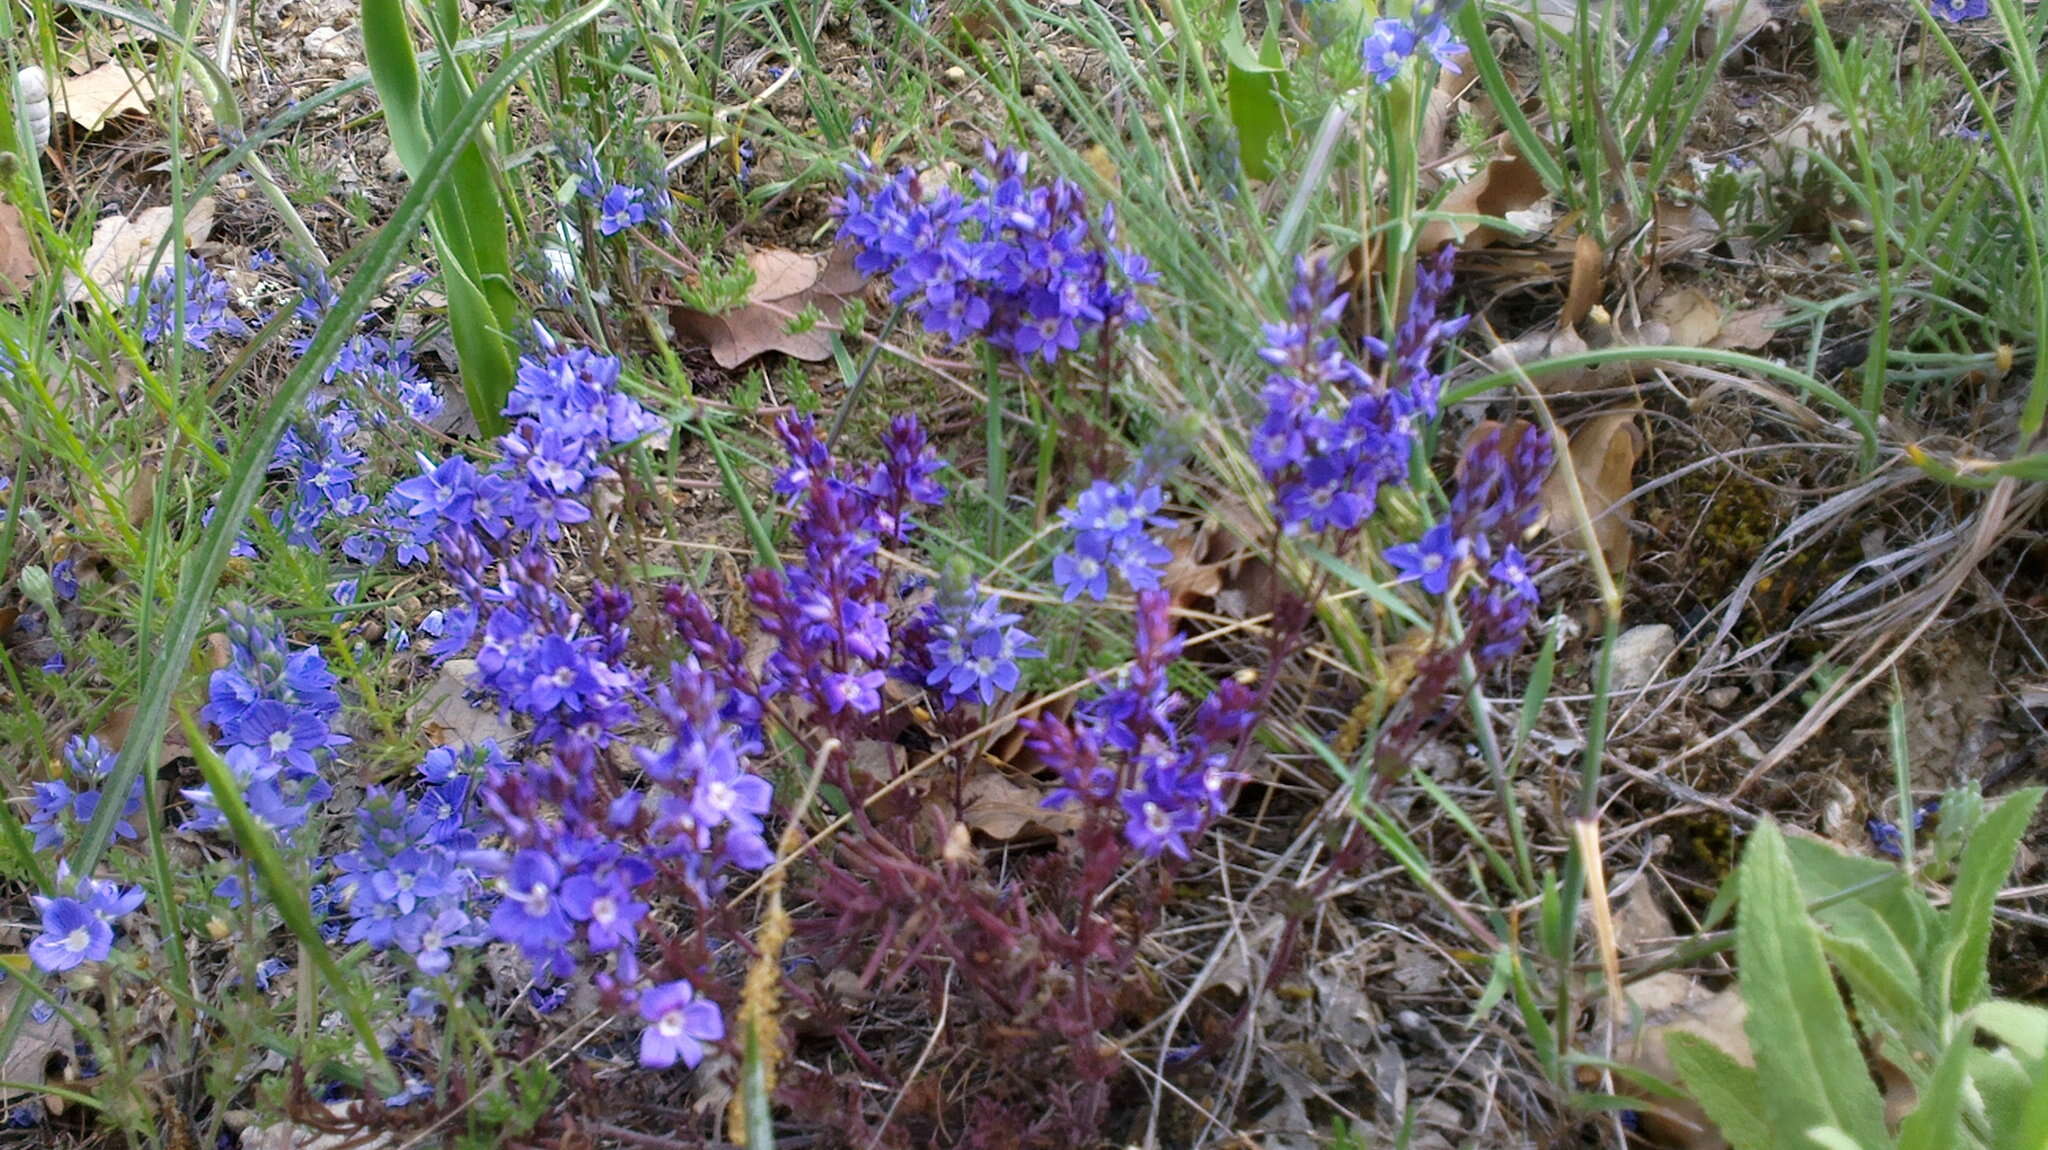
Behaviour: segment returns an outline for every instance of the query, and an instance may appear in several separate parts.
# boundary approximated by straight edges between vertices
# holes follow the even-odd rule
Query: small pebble
[[[1735,686],[1723,686],[1710,689],[1703,693],[1703,700],[1707,706],[1716,710],[1723,710],[1734,704],[1740,693],[1740,688]]]

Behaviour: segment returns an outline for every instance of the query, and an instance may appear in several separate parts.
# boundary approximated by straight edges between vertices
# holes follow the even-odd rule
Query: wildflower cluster
[[[596,227],[601,236],[614,236],[652,222],[665,231],[669,229],[670,199],[666,185],[659,180],[648,180],[643,185],[623,182],[608,177],[594,150],[586,147],[568,152],[570,166],[576,178],[575,195],[595,208]]]
[[[862,471],[842,470],[810,417],[786,417],[776,427],[791,461],[776,481],[776,491],[797,501],[794,535],[801,557],[781,569],[759,568],[746,575],[748,597],[763,632],[775,641],[757,682],[733,659],[734,643],[722,630],[696,629],[709,616],[693,609],[677,617],[688,639],[730,690],[762,702],[792,696],[848,731],[883,710],[882,687],[903,660],[915,659],[922,653],[904,646],[893,628],[903,588],[887,578],[879,559],[884,545],[899,546],[916,531],[915,509],[940,503],[946,492],[932,477],[941,465],[928,451],[925,434],[914,418],[898,417],[884,435],[883,459]],[[928,667],[903,673],[921,684],[933,671]]]
[[[1053,576],[1067,602],[1085,595],[1098,602],[1107,598],[1112,573],[1137,592],[1157,587],[1171,552],[1151,536],[1148,529],[1167,526],[1170,520],[1159,514],[1165,497],[1161,486],[1096,481],[1076,498],[1075,503],[1060,513],[1071,539],[1070,547],[1054,558]]]
[[[102,786],[114,767],[117,753],[94,736],[72,736],[62,750],[67,777],[37,783],[34,788],[33,811],[27,823],[36,851],[51,851],[64,845],[78,829],[91,820],[103,799]],[[116,838],[133,839],[138,834],[131,820],[140,810],[142,778],[135,779],[113,828]]]
[[[1431,595],[1447,595],[1471,573],[1479,574],[1467,589],[1465,603],[1475,659],[1483,669],[1518,652],[1539,600],[1530,561],[1517,546],[1534,527],[1541,510],[1541,488],[1554,460],[1550,436],[1540,428],[1522,425],[1510,440],[1497,425],[1472,440],[1458,469],[1460,481],[1447,516],[1427,530],[1418,541],[1388,547],[1384,556],[1405,580],[1415,580]]]
[[[1375,83],[1384,86],[1391,84],[1408,61],[1426,55],[1446,70],[1455,74],[1461,71],[1455,60],[1466,51],[1448,28],[1449,6],[1447,1],[1419,9],[1409,20],[1379,19],[1361,42],[1361,60]]]
[[[183,257],[183,305],[179,306],[178,268],[161,267],[147,285],[139,284],[130,289],[126,303],[131,308],[147,305],[142,328],[144,346],[153,346],[179,335],[182,321],[182,338],[189,347],[204,351],[211,350],[215,336],[245,337],[252,334],[248,324],[232,312],[229,288],[225,278],[208,266],[202,257],[187,252]]]
[[[1370,371],[1351,356],[1335,329],[1347,301],[1330,268],[1300,263],[1286,321],[1266,325],[1262,358],[1273,368],[1265,387],[1266,415],[1252,442],[1252,454],[1275,493],[1275,516],[1287,531],[1353,532],[1375,513],[1381,488],[1404,486],[1419,426],[1437,416],[1441,382],[1431,363],[1443,344],[1462,330],[1468,320],[1437,318],[1451,281],[1449,246],[1418,268],[1416,287],[1392,346],[1373,338],[1364,342],[1379,366]]]
[[[106,961],[114,941],[113,929],[119,920],[140,907],[145,897],[141,887],[120,888],[115,882],[85,876],[73,882],[67,866],[61,862],[55,879],[58,888],[72,893],[55,896],[31,896],[40,917],[42,933],[27,946],[30,959],[37,968],[49,973],[62,973],[88,962]]]
[[[1184,860],[1190,856],[1189,840],[1228,808],[1231,786],[1245,777],[1233,767],[1239,744],[1258,722],[1257,698],[1249,688],[1234,679],[1224,681],[1200,705],[1184,733],[1177,718],[1188,700],[1167,685],[1167,670],[1181,655],[1182,641],[1174,631],[1168,592],[1150,589],[1137,595],[1135,659],[1117,687],[1079,706],[1072,722],[1045,714],[1021,720],[1033,750],[1060,776],[1063,785],[1044,801],[1053,809],[1079,802],[1099,816],[1121,822],[1125,841],[1148,859],[1168,852]]]
[[[567,977],[583,955],[610,960],[596,982],[612,1007],[644,1017],[643,1065],[693,1064],[724,1030],[715,1003],[697,998],[687,979],[653,983],[641,971],[637,949],[652,887],[689,892],[701,905],[714,895],[723,866],[760,867],[773,857],[763,838],[770,788],[745,768],[757,744],[728,718],[719,683],[691,659],[658,680],[630,660],[631,595],[599,583],[580,602],[565,595],[553,546],[567,526],[589,520],[596,486],[616,477],[606,456],[665,425],[617,388],[618,360],[560,346],[542,332],[538,351],[523,358],[506,414],[518,422],[499,442],[501,458],[484,471],[460,458],[421,461],[421,474],[394,489],[414,524],[406,547],[433,544],[468,605],[445,614],[435,652],[445,657],[476,647],[476,688],[497,705],[530,721],[542,758],[523,763],[488,754],[475,774],[481,805],[507,846],[501,851],[471,851],[466,831],[450,830],[443,862],[414,859],[411,910],[380,893],[397,887],[379,856],[348,860],[379,895],[353,929],[375,943],[385,933],[429,970],[446,965],[446,947],[486,937],[514,945],[546,976]],[[466,780],[429,776],[428,809],[388,796],[370,820],[385,834],[453,806]],[[500,898],[485,924],[472,919],[461,860],[496,878]],[[650,718],[663,736],[620,757],[611,749]],[[418,893],[422,879],[439,892],[431,899]]]
[[[452,965],[452,948],[478,945],[486,939],[483,924],[471,914],[484,889],[468,861],[480,842],[475,824],[475,778],[486,770],[511,768],[493,741],[472,748],[441,747],[429,752],[417,771],[423,783],[412,796],[380,787],[369,788],[355,812],[356,846],[332,860],[338,874],[328,897],[344,905],[352,921],[344,941],[366,943],[379,950],[395,947],[413,958],[422,974],[439,975]]]
[[[233,604],[223,612],[230,645],[230,664],[211,673],[208,702],[199,713],[219,730],[222,756],[250,813],[258,823],[287,840],[306,823],[313,807],[329,798],[333,789],[320,772],[336,748],[351,741],[333,727],[340,708],[334,677],[317,647],[288,651],[277,622],[270,614]],[[204,785],[184,792],[196,809],[182,829],[196,831],[216,829],[225,823],[210,787]],[[231,879],[220,892],[235,898],[239,889]]]
[[[930,634],[926,650],[930,665],[923,684],[938,690],[943,707],[950,707],[971,698],[991,706],[999,693],[1015,690],[1021,679],[1020,659],[1044,657],[1033,636],[1014,625],[1022,620],[1022,615],[1003,611],[998,596],[980,597],[971,580],[961,587],[943,587],[927,609],[925,622]]]
[[[1067,179],[1027,183],[1028,157],[1022,153],[988,147],[987,170],[973,173],[971,196],[934,183],[929,173],[906,167],[886,179],[870,167],[849,168],[847,189],[835,206],[843,240],[857,248],[855,267],[864,274],[889,276],[892,302],[910,309],[928,330],[957,345],[980,338],[1026,362],[1035,357],[1049,364],[1079,349],[1088,334],[1143,323],[1150,317],[1134,290],[1157,279],[1144,257],[1117,244],[1116,218],[1110,206],[1092,214],[1085,193]]]

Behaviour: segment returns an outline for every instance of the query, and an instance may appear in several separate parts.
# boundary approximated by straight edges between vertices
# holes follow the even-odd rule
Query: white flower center
[[[282,753],[288,751],[294,743],[291,734],[287,731],[279,730],[272,733],[268,739],[268,745],[273,753]]]
[[[592,905],[592,916],[593,920],[603,925],[609,926],[617,917],[618,911],[616,900],[607,896],[596,899]]]
[[[89,928],[85,926],[80,926],[64,938],[62,945],[68,951],[75,954],[83,954],[89,947],[91,942]]]
[[[657,1024],[657,1029],[662,1036],[672,1039],[682,1037],[684,1032],[684,1025],[683,1012],[679,1009],[669,1011],[663,1014]]]

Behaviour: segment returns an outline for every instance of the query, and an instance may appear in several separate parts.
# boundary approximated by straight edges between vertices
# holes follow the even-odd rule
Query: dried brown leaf
[[[1636,422],[1635,409],[1599,415],[1571,435],[1568,448],[1542,489],[1548,527],[1576,546],[1581,541],[1564,465],[1569,465],[1579,487],[1597,541],[1610,571],[1618,575],[1626,570],[1631,553],[1628,505],[1633,486],[1633,470],[1643,447],[1643,435]]]
[[[1790,313],[1789,309],[1780,305],[1766,305],[1735,312],[1724,319],[1720,331],[1707,346],[1727,350],[1753,351],[1765,348],[1776,335],[1778,326]]]
[[[1696,202],[1675,203],[1660,199],[1653,206],[1654,233],[1658,257],[1667,261],[1713,247],[1723,239],[1720,226],[1713,216]]]
[[[1536,169],[1519,155],[1509,152],[1492,161],[1447,194],[1437,210],[1450,215],[1477,215],[1504,219],[1511,212],[1524,211],[1548,199],[1548,193]],[[1418,241],[1418,251],[1432,251],[1455,239],[1463,250],[1474,250],[1488,246],[1503,234],[1491,224],[1468,225],[1447,219],[1433,219],[1423,224]]]
[[[32,1016],[0,1060],[0,1082],[37,1087],[45,1082],[53,1059],[71,1057],[75,1036],[64,1014],[53,1011],[47,1021],[37,1022]],[[23,992],[20,978],[10,978],[4,983],[0,983],[0,1013],[11,1013],[17,996]],[[9,955],[0,965],[26,966],[26,955]],[[0,1089],[0,1099],[16,1097],[17,1092],[10,1089]]]
[[[131,283],[154,254],[173,226],[174,209],[167,205],[143,210],[131,217],[112,215],[100,219],[81,265],[87,277],[107,297],[117,303],[124,299]],[[185,247],[196,246],[208,237],[213,219],[213,198],[204,197],[188,206],[184,223]],[[66,275],[65,302],[78,303],[90,297],[86,285],[75,276]],[[170,257],[178,255],[175,244]]]
[[[1069,834],[1080,826],[1080,817],[1075,811],[1046,809],[1041,805],[1046,794],[1041,790],[1014,782],[999,771],[990,769],[971,776],[962,787],[962,819],[969,828],[1000,841],[1011,841],[1031,828],[1046,834]]]
[[[1223,586],[1221,562],[1208,561],[1209,539],[1207,530],[1195,531],[1184,527],[1173,532],[1167,541],[1171,556],[1162,573],[1161,584],[1171,595],[1174,607],[1187,608],[1212,601]]]
[[[780,249],[764,249],[748,252],[747,259],[756,279],[746,303],[730,311],[716,315],[678,306],[670,313],[678,334],[709,346],[715,362],[729,370],[773,350],[812,363],[830,358],[834,325],[842,311],[846,298],[860,291],[861,278],[851,270],[851,255],[839,248],[828,258]],[[815,305],[825,319],[804,332],[790,332],[790,322],[810,305]]]
[[[1604,253],[1599,242],[1589,232],[1581,231],[1575,241],[1571,276],[1565,306],[1559,318],[1561,328],[1574,328],[1600,299],[1603,285]]]
[[[6,298],[22,292],[39,272],[39,266],[35,258],[21,213],[13,204],[0,203],[0,298]]]
[[[86,132],[97,132],[110,120],[122,114],[147,112],[156,92],[147,76],[129,69],[119,61],[111,60],[80,76],[58,75],[53,95],[53,111],[71,120]]]
[[[1723,321],[1722,310],[1716,302],[1697,289],[1681,288],[1663,292],[1651,305],[1651,315],[1666,326],[1666,344],[1687,347],[1707,347],[1721,333]]]

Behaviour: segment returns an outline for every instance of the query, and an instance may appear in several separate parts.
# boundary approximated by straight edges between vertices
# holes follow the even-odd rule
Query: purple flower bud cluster
[[[104,962],[112,952],[114,924],[141,906],[145,892],[139,887],[122,888],[112,881],[83,877],[73,882],[67,865],[60,862],[56,882],[58,888],[72,893],[53,897],[35,895],[30,899],[40,915],[42,931],[28,946],[28,955],[35,966],[47,973],[63,973],[89,962]]]
[[[371,786],[355,811],[356,847],[332,860],[338,873],[330,897],[343,902],[352,921],[344,941],[361,942],[379,950],[395,947],[413,958],[422,974],[439,975],[451,966],[453,948],[480,945],[486,938],[483,922],[471,915],[484,886],[468,863],[480,844],[475,824],[475,781],[484,771],[511,769],[494,741],[471,748],[440,747],[428,753],[418,770],[422,783],[412,795]]]
[[[1461,73],[1456,61],[1466,51],[1448,27],[1449,9],[1442,4],[1414,14],[1411,20],[1379,19],[1363,40],[1360,49],[1361,59],[1375,83],[1383,87],[1392,83],[1408,60],[1426,55],[1448,72]]]
[[[1099,603],[1108,596],[1111,575],[1116,575],[1135,592],[1156,588],[1172,553],[1149,534],[1149,529],[1169,526],[1170,520],[1159,513],[1166,500],[1161,486],[1096,480],[1060,513],[1072,543],[1053,560],[1053,576],[1068,603],[1085,594]]]
[[[941,464],[930,456],[923,431],[913,418],[896,419],[884,440],[885,459],[861,471],[841,470],[812,419],[801,416],[781,419],[776,428],[791,461],[777,479],[775,491],[795,499],[794,538],[801,556],[782,569],[758,568],[746,574],[747,592],[762,631],[776,642],[761,671],[758,699],[792,695],[825,716],[842,716],[849,723],[882,711],[882,688],[904,652],[891,626],[897,591],[876,561],[885,543],[900,544],[915,530],[914,509],[940,503],[946,491],[930,478]],[[685,636],[710,653],[733,689],[749,690],[723,652],[729,647],[721,632]]]
[[[184,343],[195,349],[209,351],[216,336],[246,337],[252,333],[248,325],[232,312],[229,287],[225,279],[209,267],[202,256],[186,253],[184,259],[184,292],[182,313],[178,305],[176,268],[160,268],[147,286],[137,285],[130,289],[126,302],[130,309],[147,304],[141,335],[145,346],[153,346],[176,336],[181,313]]]
[[[886,178],[868,165],[847,168],[848,187],[835,206],[842,239],[857,249],[855,267],[864,274],[889,276],[892,302],[909,308],[929,331],[958,346],[980,338],[1026,362],[1036,358],[1048,364],[1079,350],[1088,334],[1140,324],[1150,318],[1134,290],[1158,279],[1143,256],[1117,245],[1116,215],[1108,204],[1092,214],[1085,192],[1067,179],[1027,183],[1028,155],[1014,150],[997,151],[991,143],[986,152],[987,170],[973,173],[971,195],[938,184],[929,173],[906,167]]]
[[[79,828],[91,820],[102,800],[103,781],[111,774],[117,754],[94,736],[72,736],[66,743],[62,757],[68,776],[34,784],[32,813],[26,825],[37,851],[49,851],[63,846]],[[131,820],[140,810],[142,780],[137,777],[113,827],[116,838],[133,840],[138,834]]]
[[[223,757],[254,820],[286,841],[306,823],[313,807],[329,798],[333,789],[320,773],[335,749],[351,741],[332,727],[340,708],[334,677],[317,647],[289,651],[274,617],[238,604],[224,609],[230,648],[230,664],[211,673],[208,701],[199,714],[219,729]],[[195,812],[181,829],[195,831],[216,829],[225,823],[209,786],[184,791]]]
[[[1464,583],[1467,573],[1477,575],[1466,591],[1465,606],[1474,641],[1474,657],[1482,669],[1513,656],[1519,650],[1539,602],[1530,560],[1518,546],[1534,527],[1541,510],[1541,489],[1552,465],[1554,453],[1550,437],[1543,429],[1526,425],[1509,441],[1497,425],[1472,440],[1458,469],[1459,483],[1446,518],[1428,529],[1418,541],[1387,547],[1385,557],[1404,580],[1415,580],[1431,595],[1445,596]]]
[[[1419,425],[1437,417],[1441,383],[1432,362],[1445,343],[1464,329],[1467,317],[1445,320],[1437,316],[1451,279],[1449,246],[1417,268],[1416,287],[1392,346],[1373,338],[1363,342],[1379,366],[1372,372],[1350,355],[1336,329],[1349,297],[1339,292],[1332,268],[1299,262],[1287,320],[1265,326],[1266,345],[1259,354],[1273,368],[1265,387],[1266,413],[1250,451],[1275,492],[1275,518],[1287,532],[1355,532],[1375,513],[1381,488],[1405,486]]]
[[[1127,844],[1148,859],[1169,853],[1184,860],[1190,857],[1190,840],[1228,808],[1231,786],[1244,777],[1232,768],[1238,745],[1258,722],[1258,700],[1250,689],[1233,679],[1224,681],[1201,703],[1184,731],[1178,718],[1188,699],[1168,686],[1167,671],[1181,655],[1182,644],[1171,619],[1169,593],[1151,589],[1136,596],[1136,651],[1128,672],[1114,688],[1076,708],[1072,721],[1045,714],[1020,720],[1033,750],[1061,777],[1062,785],[1044,800],[1049,809],[1080,803],[1096,816],[1118,820]]]

